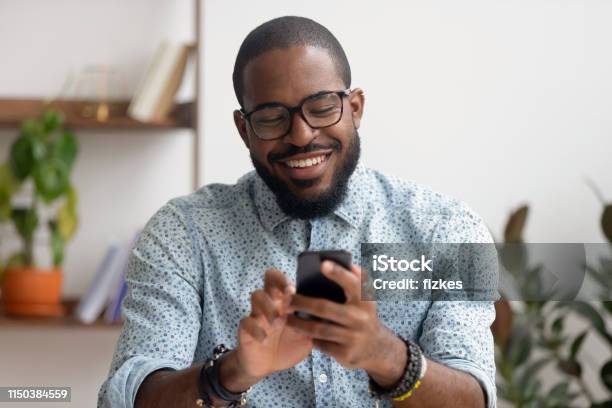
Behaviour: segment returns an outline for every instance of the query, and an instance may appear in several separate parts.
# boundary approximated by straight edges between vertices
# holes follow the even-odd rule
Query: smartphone
[[[335,262],[348,269],[351,267],[351,253],[343,250],[326,250],[324,251],[310,251],[302,252],[298,257],[296,293],[307,296],[327,299],[339,303],[346,303],[346,297],[341,286],[324,276],[320,271],[321,263],[325,260],[330,260]],[[315,317],[302,312],[295,312],[296,316],[307,319],[316,319]]]

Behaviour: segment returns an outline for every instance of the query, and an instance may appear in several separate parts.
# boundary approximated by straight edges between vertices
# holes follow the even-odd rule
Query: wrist
[[[407,362],[407,348],[405,342],[389,330],[384,330],[387,334],[382,342],[377,349],[380,353],[364,368],[368,375],[382,388],[391,388],[399,382],[403,376]]]
[[[238,354],[236,350],[231,350],[220,360],[219,375],[219,381],[229,391],[238,393],[248,389],[253,385],[260,381],[263,377],[251,375],[241,366],[238,358]]]

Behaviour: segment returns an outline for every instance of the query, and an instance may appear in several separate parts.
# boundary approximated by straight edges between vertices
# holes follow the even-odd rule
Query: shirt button
[[[321,373],[319,376],[319,381],[322,383],[326,383],[327,381],[327,375],[325,373]]]

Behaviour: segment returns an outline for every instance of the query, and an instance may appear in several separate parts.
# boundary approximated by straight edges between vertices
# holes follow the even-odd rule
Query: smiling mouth
[[[292,180],[298,180],[302,181],[307,180],[313,180],[321,178],[327,171],[334,150],[318,150],[320,151],[296,154],[295,154],[277,161],[277,165],[281,166],[281,171],[285,176]]]
[[[316,166],[322,163],[327,160],[331,153],[321,154],[303,159],[292,159],[281,162],[286,166],[290,168],[308,168]]]

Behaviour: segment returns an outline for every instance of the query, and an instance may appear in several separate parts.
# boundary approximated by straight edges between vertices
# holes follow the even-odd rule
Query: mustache
[[[327,145],[312,143],[308,145],[301,147],[295,146],[293,145],[289,146],[287,150],[283,152],[273,153],[268,153],[268,160],[272,162],[284,159],[291,156],[302,153],[308,153],[320,150],[327,150],[331,149],[336,150],[340,150],[341,146],[340,142],[334,141]]]

